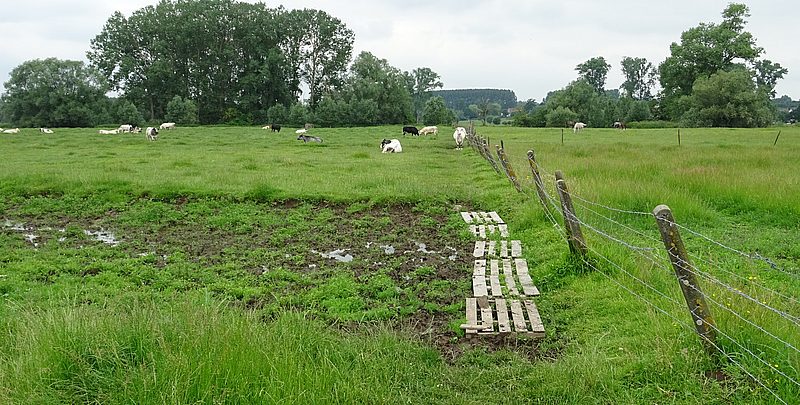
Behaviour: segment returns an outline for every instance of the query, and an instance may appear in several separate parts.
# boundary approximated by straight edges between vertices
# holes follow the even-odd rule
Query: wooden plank
[[[522,307],[519,300],[509,300],[513,321],[514,328],[515,332],[526,332],[528,331],[524,317]]]
[[[531,327],[531,331],[536,334],[541,334],[539,335],[543,337],[545,333],[544,327],[539,313],[537,308],[534,302],[530,300],[523,301],[528,313],[528,317]]]
[[[500,231],[501,237],[507,238],[508,236],[509,238],[509,233],[506,224],[499,224],[498,227]]]
[[[480,334],[493,333],[494,331],[494,326],[492,310],[491,306],[489,304],[488,299],[484,298],[484,299],[477,298],[476,300],[480,311],[481,317],[481,322],[486,328],[479,331]]]
[[[490,261],[490,281],[492,296],[497,297],[503,297],[502,290],[499,278],[499,261],[495,259]]]
[[[509,333],[512,331],[511,326],[509,322],[508,310],[505,299],[496,299],[496,310],[498,322],[498,331],[501,333]]]
[[[516,272],[525,296],[539,296],[539,291],[533,284],[532,280],[529,274],[526,260],[517,258],[515,261]]]
[[[465,222],[469,224],[472,223],[472,218],[469,212],[460,212],[461,215]]]
[[[511,243],[511,256],[516,258],[517,257],[521,257],[522,253],[522,249],[521,242],[518,240],[512,240]]]
[[[473,253],[473,256],[478,258],[483,257],[485,253],[486,241],[476,241]]]
[[[488,212],[482,211],[484,212],[480,212],[480,214],[482,218],[485,223],[492,223],[494,222],[492,218],[489,214]]]
[[[478,236],[485,239],[486,237],[486,227],[485,225],[481,225],[479,226],[478,227]]]
[[[490,211],[492,212],[489,212],[490,217],[492,218],[494,222],[500,224],[504,223],[504,222],[495,211]]]
[[[460,328],[465,329],[466,334],[474,334],[478,331],[473,327],[477,325],[478,321],[477,312],[477,306],[476,299],[472,298],[466,298],[466,316],[467,320],[466,324],[462,324]]]
[[[488,230],[489,235],[490,234],[494,234],[496,230],[496,226],[494,225],[489,225],[487,226]]]
[[[516,284],[510,260],[504,258],[503,263],[504,274],[506,286],[508,290],[509,296],[519,296],[519,292],[516,287]]]
[[[485,271],[486,267],[486,260],[475,260],[474,266],[473,277],[473,297],[484,297],[488,295],[486,283]]]
[[[476,225],[470,225],[470,232],[477,237],[479,236],[478,230],[478,226]]]
[[[487,256],[495,256],[495,251],[496,241],[492,240],[488,242]]]
[[[500,257],[505,258],[509,257],[508,256],[508,244],[506,240],[502,240],[501,243],[500,253]]]
[[[474,221],[474,222],[479,224],[483,223],[482,217],[476,212],[471,212],[470,214]]]

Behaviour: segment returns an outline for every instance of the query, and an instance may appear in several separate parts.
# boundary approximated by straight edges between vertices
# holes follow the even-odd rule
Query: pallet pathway
[[[528,271],[527,261],[522,258],[522,246],[520,240],[477,240],[472,253],[475,258],[472,279],[472,296],[466,299],[466,323],[461,325],[469,340],[494,336],[523,336],[539,338],[545,336],[544,326],[533,298],[539,296],[539,290],[534,284]],[[509,237],[507,225],[496,212],[461,212],[462,217],[476,237],[484,239],[496,232],[503,238]]]

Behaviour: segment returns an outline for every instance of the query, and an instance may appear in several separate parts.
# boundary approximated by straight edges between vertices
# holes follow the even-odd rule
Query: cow
[[[398,139],[386,140],[388,139],[383,139],[381,142],[382,153],[402,153],[402,147]]]
[[[158,129],[153,127],[147,127],[146,131],[146,135],[147,139],[151,141],[155,141],[158,137]]]
[[[6,129],[2,131],[3,133],[8,134],[16,134],[20,132],[19,128],[16,128],[12,129]]]
[[[321,138],[314,136],[305,135],[302,133],[298,136],[297,140],[301,140],[305,143],[310,142],[317,142],[321,143],[323,142]]]
[[[167,123],[162,123],[159,127],[159,129],[164,130],[169,130],[174,129],[176,124],[173,122],[165,122]]]
[[[404,135],[407,133],[417,136],[419,136],[419,131],[416,127],[412,126],[405,126],[404,125],[402,134]]]
[[[295,131],[296,134],[303,135],[307,133],[307,130],[303,128]]]
[[[272,124],[270,127],[272,132],[280,132],[281,128],[281,125],[277,124]]]
[[[118,130],[117,129],[113,130],[106,130],[102,129],[97,132],[100,134],[117,134],[118,132]]]
[[[40,130],[40,132],[47,134],[52,134],[55,132],[48,128],[39,128]]]
[[[419,134],[422,135],[427,135],[432,133],[433,135],[437,135],[438,133],[438,127],[436,126],[426,126],[419,130]]]
[[[133,132],[134,126],[129,124],[122,124],[117,130],[118,133],[128,133]]]
[[[465,128],[463,127],[457,127],[453,135],[456,145],[456,149],[459,150],[463,149],[463,142],[466,137],[467,132]]]
[[[586,127],[586,124],[582,122],[576,122],[573,127],[573,132],[576,133],[581,131],[582,130]]]
[[[627,128],[625,123],[622,121],[617,121],[612,124],[612,128],[624,130]]]

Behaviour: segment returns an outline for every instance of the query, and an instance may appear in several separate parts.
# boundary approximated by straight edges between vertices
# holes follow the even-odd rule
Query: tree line
[[[767,126],[779,118],[791,118],[790,114],[796,114],[797,106],[778,115],[774,103],[769,102],[775,95],[775,85],[788,71],[779,64],[763,58],[764,49],[757,46],[754,37],[745,30],[746,18],[750,16],[748,6],[732,2],[722,11],[722,23],[702,23],[682,33],[680,43],[671,43],[669,57],[656,67],[644,58],[625,57],[619,62],[625,79],[619,90],[605,90],[606,76],[611,66],[602,56],[592,58],[576,66],[578,78],[562,89],[549,93],[541,104],[532,99],[522,103],[514,115],[514,124],[522,126],[562,126],[573,121],[582,121],[593,127],[607,127],[615,121],[649,121],[645,125],[676,125],[706,127],[754,127]],[[662,88],[658,94],[653,94],[656,83]]]
[[[424,66],[405,72],[367,51],[352,58],[354,34],[342,21],[318,9],[289,10],[230,0],[164,0],[136,11],[128,17],[118,12],[111,15],[98,35],[89,42],[88,63],[51,58],[28,61],[13,69],[0,101],[0,121],[22,126],[91,126],[106,123],[133,123],[171,121],[183,124],[226,124],[245,125],[267,123],[299,125],[309,122],[324,126],[356,126],[420,122],[427,125],[450,123],[458,119],[477,119],[496,123],[511,108],[515,126],[560,126],[580,120],[594,127],[604,127],[615,121],[646,121],[653,125],[722,126],[752,127],[769,125],[778,116],[789,119],[797,115],[798,106],[775,109],[775,85],[788,71],[779,64],[762,57],[764,51],[745,28],[749,10],[744,4],[730,3],[723,11],[720,23],[703,23],[682,33],[680,42],[670,44],[670,56],[657,66],[643,58],[625,57],[619,62],[625,78],[619,89],[605,89],[610,64],[600,55],[576,66],[578,78],[560,90],[551,91],[541,103],[532,99],[517,104],[513,91],[493,89],[444,90],[439,74]]]

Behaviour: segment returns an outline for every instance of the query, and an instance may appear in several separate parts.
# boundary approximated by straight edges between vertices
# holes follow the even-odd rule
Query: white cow
[[[16,134],[20,132],[19,128],[16,128],[12,129],[6,129],[2,131],[3,133],[8,134]]]
[[[305,134],[307,133],[307,129],[303,128],[304,129],[299,129],[294,132],[297,134]]]
[[[431,134],[437,135],[438,133],[438,127],[436,126],[426,126],[419,130],[419,135],[424,135]]]
[[[386,140],[388,139],[382,139],[381,145],[382,153],[402,153],[402,147],[398,139]]]
[[[466,129],[463,127],[457,127],[453,135],[456,145],[456,149],[460,151],[463,147],[463,142],[466,137],[467,133]]]
[[[52,134],[55,132],[48,128],[39,128],[41,133]]]
[[[117,129],[111,130],[106,130],[102,129],[97,132],[100,134],[117,134],[118,132],[118,130]]]
[[[174,129],[176,124],[173,122],[165,122],[167,123],[162,123],[159,128],[159,129],[163,130],[167,130]]]
[[[133,131],[134,126],[129,124],[122,124],[117,130],[118,133],[129,133]]]
[[[147,139],[151,141],[155,141],[158,137],[158,129],[153,127],[147,127],[146,132]]]
[[[581,122],[576,122],[573,127],[574,134],[582,130],[586,127],[586,124]]]

